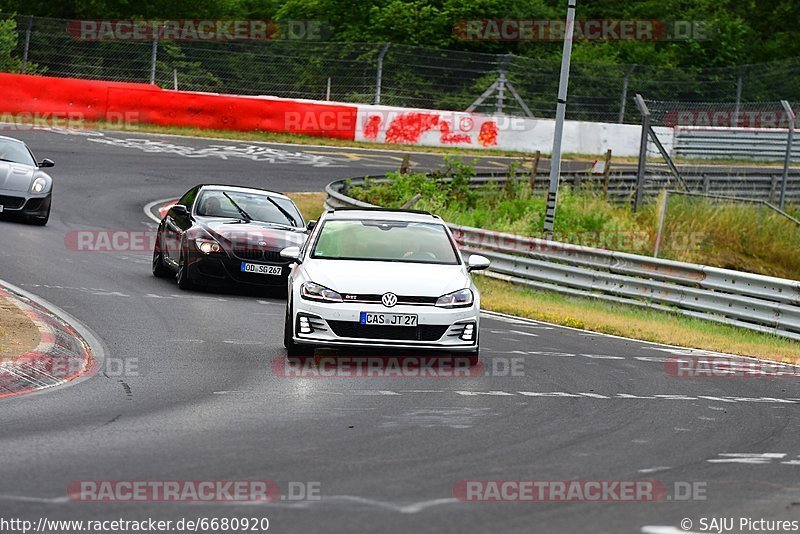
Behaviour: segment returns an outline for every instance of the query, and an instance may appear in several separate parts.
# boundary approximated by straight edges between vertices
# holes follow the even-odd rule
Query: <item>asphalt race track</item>
[[[141,209],[152,200],[177,197],[194,184],[214,182],[259,186],[282,191],[315,191],[334,179],[396,169],[402,157],[392,153],[244,143],[109,133],[97,135],[29,131],[17,133],[38,156],[55,159],[55,194],[50,224],[44,228],[0,222],[0,277],[53,303],[79,320],[103,342],[105,371],[74,385],[0,401],[0,516],[29,519],[170,520],[205,517],[268,517],[271,532],[499,532],[596,533],[680,532],[680,520],[708,517],[800,518],[800,386],[795,378],[676,378],[665,371],[664,360],[687,351],[540,324],[486,316],[480,326],[485,375],[474,378],[298,378],[277,376],[272,362],[285,356],[281,341],[284,301],[270,296],[180,292],[174,283],[150,275],[150,254],[78,252],[64,246],[67,232],[91,229],[142,231],[155,227]],[[91,503],[68,500],[67,484],[81,480],[246,480],[275,480],[284,492],[290,482],[318,483],[321,499],[254,504],[134,502]],[[662,502],[462,502],[454,497],[454,486],[461,480],[659,480],[669,493]],[[675,494],[675,486],[697,483],[704,491],[685,501]],[[421,168],[438,166],[440,157],[414,156]],[[512,361],[522,372],[505,372]],[[129,371],[112,372],[122,362]]]

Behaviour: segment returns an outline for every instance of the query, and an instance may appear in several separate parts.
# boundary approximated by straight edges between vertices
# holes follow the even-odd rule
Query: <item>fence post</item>
[[[623,87],[621,100],[619,117],[618,122],[623,124],[625,112],[627,97],[629,80],[637,64],[630,65],[626,74],[623,80]]]
[[[326,101],[330,101],[331,89],[331,77],[328,77],[327,80],[326,97]]]
[[[781,103],[783,106],[787,116],[788,122],[788,126],[787,143],[783,171],[779,202],[780,209],[784,209],[789,169],[791,162],[791,156],[795,125],[795,115],[788,101],[782,99]]]
[[[374,104],[380,104],[381,98],[382,81],[383,65],[383,61],[385,56],[389,49],[390,43],[386,43],[379,54],[377,62],[377,69],[376,82],[375,97]]]
[[[178,91],[178,81],[177,70],[175,67],[173,70],[173,87],[175,91]]]
[[[603,184],[604,198],[608,199],[608,192],[610,172],[610,165],[612,153],[612,149],[607,149],[605,157],[605,164],[603,174]]]
[[[634,200],[633,211],[636,212],[643,198],[646,167],[647,147],[651,116],[650,112],[644,100],[640,94],[636,94],[635,98],[635,102],[642,116],[641,134],[640,141],[639,157],[637,171],[636,190]]]
[[[152,45],[150,73],[150,84],[153,85],[155,84],[156,67],[158,50],[158,44],[159,40],[160,28],[155,34]]]
[[[539,164],[541,154],[540,150],[536,150],[533,158],[532,165],[530,173],[529,181],[531,193],[535,193],[535,182]]]
[[[28,25],[25,34],[25,38],[22,63],[22,67],[21,71],[23,75],[27,73],[28,56],[29,57],[30,42],[33,20],[33,16],[28,16]]]
[[[742,68],[737,71],[736,93],[735,108],[734,120],[736,121],[732,124],[733,128],[738,126],[741,100],[743,84],[744,72],[743,74],[744,69]]]

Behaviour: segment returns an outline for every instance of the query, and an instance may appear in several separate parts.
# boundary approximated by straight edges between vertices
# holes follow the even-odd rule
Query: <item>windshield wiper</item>
[[[234,206],[243,218],[248,222],[253,221],[253,218],[242,208],[224,191],[222,193]]]
[[[282,207],[274,200],[271,197],[267,196],[267,200],[273,204],[284,216],[291,224],[294,227],[298,227],[296,219],[286,210]]]

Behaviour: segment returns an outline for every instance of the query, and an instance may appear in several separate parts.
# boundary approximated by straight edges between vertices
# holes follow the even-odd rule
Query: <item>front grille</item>
[[[397,298],[397,305],[435,305],[439,297],[415,296],[402,296],[398,295]],[[381,303],[382,294],[344,294],[343,299],[348,302],[371,303]]]
[[[415,327],[375,325],[363,325],[357,322],[343,321],[329,321],[328,323],[335,334],[340,337],[371,339],[379,339],[413,341],[435,341],[440,339],[448,329],[448,325],[419,325]]]
[[[0,205],[3,205],[4,209],[18,209],[22,207],[25,201],[25,198],[12,196],[0,195]]]
[[[236,257],[243,260],[268,262],[271,263],[289,263],[281,257],[279,251],[271,251],[263,250],[253,247],[242,247],[240,248],[234,248],[233,253]]]

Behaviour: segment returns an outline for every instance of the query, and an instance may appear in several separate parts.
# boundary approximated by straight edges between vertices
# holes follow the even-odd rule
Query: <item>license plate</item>
[[[241,265],[241,271],[244,272],[257,274],[276,275],[280,275],[282,272],[282,266],[265,265],[242,262]]]
[[[382,313],[360,312],[360,324],[369,325],[394,326],[417,326],[417,315],[405,314]]]

